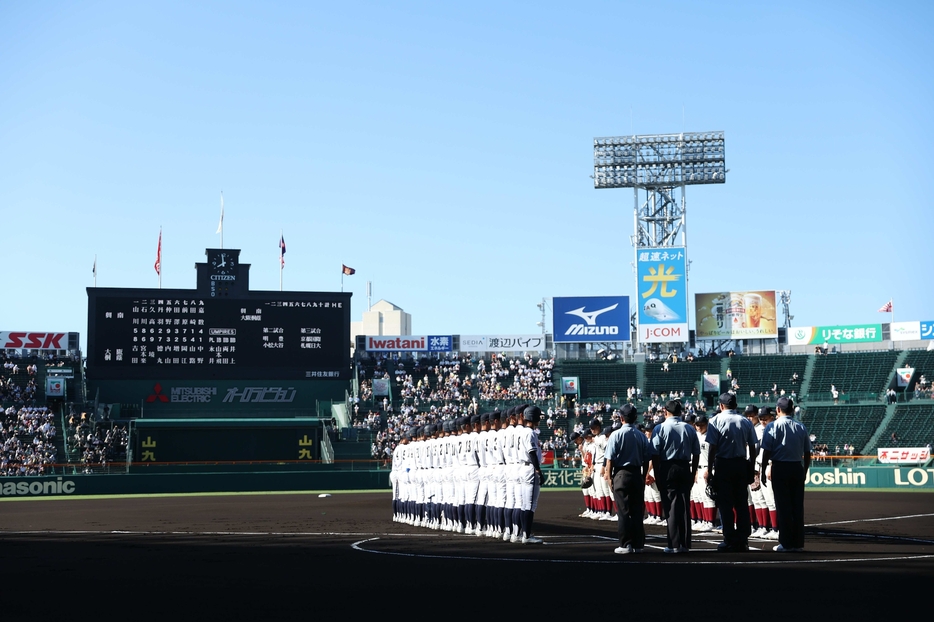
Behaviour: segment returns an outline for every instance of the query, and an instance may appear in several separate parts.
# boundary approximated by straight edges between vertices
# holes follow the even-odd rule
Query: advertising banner
[[[776,297],[774,289],[757,291],[721,292],[695,295],[696,339],[766,339],[777,338],[777,319]]]
[[[372,352],[378,351],[405,352],[423,351],[432,352],[452,352],[453,340],[451,335],[445,336],[366,336],[366,350]]]
[[[917,321],[910,321],[908,322],[894,322],[890,324],[890,336],[893,341],[916,340],[921,340],[921,322]]]
[[[66,350],[68,347],[68,332],[40,332],[18,331],[0,331],[0,349],[58,350]]]
[[[703,393],[719,393],[720,385],[720,378],[719,374],[705,374],[703,377]]]
[[[883,448],[881,447],[877,449],[878,462],[885,464],[920,464],[926,462],[931,458],[929,448]]]
[[[58,377],[46,376],[46,397],[65,397],[65,379],[62,377]]]
[[[373,395],[381,397],[390,395],[390,380],[385,378],[374,378],[373,380],[372,389]]]
[[[897,368],[897,382],[899,387],[908,387],[912,376],[914,373],[914,368],[908,367]]]
[[[554,342],[618,342],[629,341],[630,335],[629,296],[605,296],[601,297],[553,297],[553,324]]]
[[[929,340],[934,339],[934,321],[922,321],[920,324],[920,338],[924,340]]]
[[[833,326],[801,327],[791,327],[788,331],[788,339],[789,345],[821,345],[825,343],[832,344],[871,342],[882,342],[882,324],[863,324],[861,325]]]
[[[561,395],[577,395],[579,391],[579,377],[563,377],[561,383]]]
[[[687,304],[686,269],[685,249],[677,247],[640,249],[637,253],[638,306],[639,340],[644,343],[665,342],[685,342],[689,340]]]
[[[545,349],[545,335],[538,334],[536,335],[460,335],[459,352],[516,352],[539,351]]]

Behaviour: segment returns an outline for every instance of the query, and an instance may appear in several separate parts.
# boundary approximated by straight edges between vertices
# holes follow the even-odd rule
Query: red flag
[[[157,275],[161,276],[161,235],[162,233],[160,228],[159,239],[158,237],[157,255],[156,260],[154,264],[154,268],[157,274]]]
[[[352,268],[342,264],[342,273],[345,275],[354,275],[356,271]]]
[[[893,312],[893,300],[889,299],[891,300],[889,301],[879,309],[878,308],[878,312],[884,312],[889,313]]]
[[[282,268],[285,264],[284,256],[286,252],[286,245],[284,241],[284,238],[281,234],[280,239],[280,245],[279,243],[280,251],[280,264]]]

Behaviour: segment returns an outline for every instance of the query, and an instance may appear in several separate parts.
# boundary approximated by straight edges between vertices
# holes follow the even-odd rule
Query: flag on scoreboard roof
[[[154,268],[157,274],[157,275],[161,276],[161,242],[162,232],[160,227],[157,249],[157,255],[156,260],[154,264]]]
[[[879,309],[878,308],[878,312],[884,312],[889,313],[893,312],[893,301],[891,298],[890,301],[889,301]]]
[[[356,270],[352,268],[342,264],[342,274],[347,275],[354,275],[356,271]]]
[[[280,249],[280,267],[284,267],[285,263],[284,256],[286,252],[286,245],[284,241],[284,236],[280,235],[280,241],[279,245]]]
[[[218,227],[215,234],[223,234],[224,210],[224,203],[223,192],[221,192],[221,204],[220,217]]]
[[[94,262],[92,268],[92,274],[95,278],[96,276],[96,256],[95,254]]]

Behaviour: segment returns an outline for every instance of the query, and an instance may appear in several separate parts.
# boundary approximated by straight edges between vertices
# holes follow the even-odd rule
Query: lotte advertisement
[[[637,253],[638,304],[639,340],[644,343],[673,342],[685,342],[689,340],[687,312],[686,261],[685,248],[641,248]]]
[[[777,322],[776,295],[774,290],[756,291],[723,292],[700,294],[695,295],[696,335],[697,339],[766,339],[777,338]]]

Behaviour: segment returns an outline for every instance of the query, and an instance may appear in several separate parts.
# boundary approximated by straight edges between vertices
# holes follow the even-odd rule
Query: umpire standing
[[[697,434],[693,427],[683,422],[681,416],[683,407],[679,399],[667,402],[664,422],[655,428],[652,440],[654,473],[661,497],[664,514],[667,518],[667,530],[668,546],[664,549],[664,553],[688,553],[691,542],[690,517],[690,495],[699,462],[700,446]]]
[[[765,481],[767,464],[771,459],[772,465],[770,479],[775,500],[779,533],[779,544],[772,549],[778,552],[791,552],[802,551],[804,547],[804,500],[805,476],[810,464],[811,445],[808,433],[804,425],[793,419],[794,403],[790,398],[782,397],[776,402],[777,418],[764,429],[762,440],[763,453],[760,480]]]
[[[736,411],[736,396],[730,393],[720,395],[720,413],[710,419],[705,440],[709,443],[708,463],[714,471],[708,470],[706,476],[709,483],[711,476],[717,496],[716,504],[720,512],[724,540],[716,549],[721,552],[748,552],[748,541],[751,531],[751,525],[747,502],[747,485],[754,479],[755,467],[755,458],[758,452],[756,435],[752,423]]]
[[[619,545],[614,551],[617,555],[643,551],[645,539],[645,532],[643,523],[645,478],[651,456],[651,447],[647,438],[634,425],[638,414],[636,408],[629,403],[621,408],[622,427],[614,431],[608,440],[604,456],[604,478],[612,488],[617,505]]]

